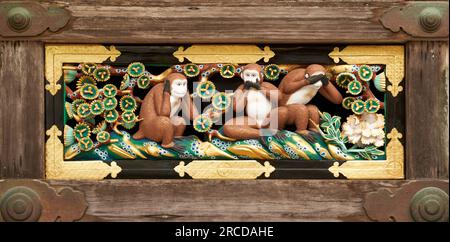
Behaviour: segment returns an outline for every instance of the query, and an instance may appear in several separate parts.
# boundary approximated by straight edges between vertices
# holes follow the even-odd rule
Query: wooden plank
[[[84,193],[89,206],[84,219],[89,220],[124,221],[365,221],[369,220],[363,208],[364,198],[367,193],[383,188],[389,188],[396,189],[409,181],[354,181],[332,180],[199,180],[114,180],[92,181],[63,181],[49,180],[50,185],[55,187],[70,186]]]
[[[448,75],[448,42],[409,42],[406,47],[406,117],[406,158],[407,178],[411,179],[430,178],[448,178],[449,150],[448,101],[448,86],[449,82]]]
[[[45,133],[44,126],[44,93],[43,89],[44,81],[44,55],[43,44],[38,42],[0,42],[0,155],[0,178],[42,178],[44,168],[44,137]]]
[[[370,1],[366,0],[345,1],[337,0],[328,1],[324,0],[307,1],[303,0],[288,1],[284,0],[269,1],[263,0],[234,0],[222,1],[180,0],[174,1],[160,0],[156,1],[150,0],[103,1],[95,2],[84,0],[44,0],[39,2],[44,6],[54,5],[64,7],[70,11],[73,17],[68,25],[56,33],[47,32],[39,36],[26,39],[65,43],[151,43],[174,44],[203,43],[352,43],[401,43],[414,38],[402,32],[394,33],[383,27],[379,21],[380,16],[387,10],[395,6],[402,6],[408,1],[400,0],[391,1],[381,0]]]

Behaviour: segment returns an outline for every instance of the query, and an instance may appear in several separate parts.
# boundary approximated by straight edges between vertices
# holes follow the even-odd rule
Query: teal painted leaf
[[[331,119],[331,115],[329,113],[325,112],[324,111],[323,116],[324,120],[329,122]]]
[[[333,140],[333,136],[332,136],[328,134],[324,134],[323,137],[324,138],[328,140]]]
[[[365,152],[360,152],[362,153],[359,153],[362,157],[366,159],[371,160],[371,159],[370,155]]]
[[[348,137],[346,136],[345,135],[342,139],[343,143],[348,143],[349,141]]]
[[[331,124],[328,122],[323,122],[320,124],[320,128],[321,127],[325,129]]]
[[[340,117],[336,116],[332,118],[336,118],[333,124],[336,130],[339,130],[341,125]]]
[[[329,126],[326,130],[329,135],[334,138],[335,137],[337,136],[336,133],[335,129],[331,126]]]
[[[384,155],[384,151],[378,150],[377,147],[373,146],[369,146],[365,148],[365,152],[372,155],[378,155],[376,156]]]

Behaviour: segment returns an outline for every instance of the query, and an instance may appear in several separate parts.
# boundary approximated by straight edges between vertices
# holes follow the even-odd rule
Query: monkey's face
[[[260,74],[255,70],[245,70],[242,75],[244,82],[248,82],[259,83],[260,81]]]
[[[254,88],[259,90],[261,88],[260,85],[261,79],[260,74],[257,70],[253,70],[249,69],[251,70],[244,70],[241,76],[244,81],[244,88],[247,89]]]
[[[171,95],[175,97],[180,98],[184,97],[187,93],[187,80],[185,79],[176,79],[172,81],[171,88]]]

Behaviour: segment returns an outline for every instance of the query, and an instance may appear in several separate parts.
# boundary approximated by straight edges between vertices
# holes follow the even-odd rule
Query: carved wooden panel
[[[402,141],[403,128],[403,112],[388,112],[403,108],[404,64],[403,46],[311,46],[279,45],[259,47],[255,45],[195,45],[187,47],[167,46],[137,46],[65,45],[46,45],[47,113],[46,178],[69,179],[73,178],[98,179],[108,177],[117,178],[171,178],[188,177],[203,179],[306,178],[393,179],[403,178],[404,151]],[[248,63],[257,62],[265,82],[281,87],[291,73],[314,64],[314,60],[330,77],[330,86],[337,94],[340,100],[329,103],[326,95],[313,98],[298,107],[315,107],[319,110],[316,121],[309,114],[293,115],[293,119],[309,116],[303,128],[289,129],[288,125],[299,125],[293,122],[286,124],[286,128],[280,128],[276,135],[259,135],[238,139],[225,129],[233,114],[231,107],[233,100],[226,92],[237,88],[242,81],[241,74]],[[136,138],[139,125],[146,121],[144,105],[147,96],[173,73],[189,77],[189,99],[196,103],[197,112],[203,112],[186,121],[186,130],[174,140],[176,147],[165,147],[164,141],[149,137]],[[218,108],[214,100],[217,95],[223,95],[230,107]],[[363,141],[348,140],[352,129],[370,133],[358,136]],[[204,103],[212,101],[212,106],[219,117],[215,122]],[[209,127],[200,128],[197,123],[198,118],[209,120]],[[363,126],[364,117],[375,117],[375,124]],[[346,131],[343,126],[350,127],[353,118],[357,118],[355,125],[362,125]],[[280,103],[274,111],[283,108],[289,109],[290,105]],[[126,109],[125,98],[131,102],[131,109]],[[135,118],[127,121],[123,115],[127,113]],[[352,81],[360,90],[349,89]],[[202,91],[202,85],[207,85],[211,90]],[[98,105],[99,112],[92,110],[94,104]],[[156,127],[160,124],[156,121],[148,125]],[[100,133],[107,136],[103,142]],[[206,96],[206,91],[211,92],[211,96]],[[380,131],[372,136],[376,128]],[[158,102],[150,101],[152,105]]]
[[[0,220],[30,220],[51,221],[60,216],[65,220],[100,221],[371,221],[392,221],[448,219],[448,208],[443,210],[441,204],[448,203],[448,34],[447,14],[423,6],[411,15],[407,7],[416,4],[412,1],[327,1],[326,7],[322,1],[250,1],[245,0],[219,1],[152,1],[148,0],[106,1],[99,3],[83,0],[55,1],[38,1],[43,14],[37,19],[23,17],[34,8],[19,9],[1,8],[0,39],[0,178],[45,178],[45,149],[62,146],[63,127],[51,128],[54,123],[62,123],[63,112],[53,106],[53,99],[63,100],[62,79],[54,78],[55,72],[45,73],[45,44],[65,44],[80,43],[103,44],[122,46],[121,55],[116,61],[129,64],[134,61],[177,63],[191,44],[281,44],[278,51],[283,52],[283,44],[322,44],[326,46],[365,44],[388,45],[397,44],[405,47],[404,78],[391,87],[399,93],[386,111],[402,116],[391,125],[407,124],[400,140],[405,148],[405,180],[211,180],[120,180],[86,181],[72,180],[18,181],[0,180]],[[47,164],[48,171],[56,171],[53,176],[72,174],[73,169],[95,172],[84,172],[94,178],[105,172],[120,175],[118,164],[100,162],[88,167],[75,163],[71,165],[59,163]],[[68,22],[65,16],[55,21],[44,16],[53,6],[72,16]],[[185,45],[177,57],[155,59],[154,53],[174,53],[181,43]],[[354,172],[354,167],[339,164],[333,169],[336,174]],[[299,52],[313,63],[323,60],[310,52]],[[418,1],[422,4],[435,4],[448,8],[446,1]],[[137,44],[156,45],[171,45],[176,47],[146,48]],[[129,57],[144,50],[149,52],[139,60]],[[188,162],[178,169],[188,174]],[[19,31],[13,33],[8,24],[8,15],[12,17],[9,25]],[[290,62],[290,58],[281,60],[276,56],[270,60]],[[44,91],[45,85],[57,95]],[[44,144],[51,136],[55,142]],[[49,110],[53,110],[54,116],[45,114]],[[15,1],[1,1],[1,6],[6,3]],[[322,168],[329,175],[334,175],[328,170]],[[60,202],[50,205],[47,201]],[[32,25],[40,21],[38,28]],[[73,201],[80,202],[73,206]]]

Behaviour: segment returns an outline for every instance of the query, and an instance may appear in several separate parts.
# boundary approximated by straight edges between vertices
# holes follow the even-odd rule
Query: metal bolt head
[[[17,221],[23,222],[32,221],[38,221],[41,215],[42,210],[42,206],[39,195],[31,189],[27,187],[23,186],[17,186],[19,187],[14,187],[6,191],[0,198],[0,213],[1,217],[0,220],[8,221],[12,222]]]
[[[21,7],[13,7],[8,11],[7,18],[8,27],[12,30],[16,32],[23,32],[27,30],[31,25],[31,15],[29,11],[25,8]]]
[[[441,24],[442,14],[440,10],[434,7],[427,7],[422,10],[419,15],[419,23],[423,31],[430,33],[435,32],[438,30]]]
[[[434,187],[428,187],[422,189],[415,194],[410,203],[410,212],[411,216],[415,221],[426,222],[439,222],[448,221],[449,217],[449,197],[447,193],[441,189]]]

